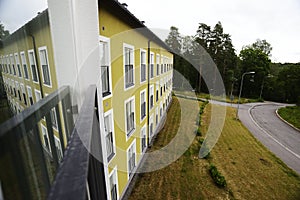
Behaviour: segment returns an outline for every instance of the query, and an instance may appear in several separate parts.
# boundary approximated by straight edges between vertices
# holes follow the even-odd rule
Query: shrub
[[[202,136],[202,134],[200,128],[201,127],[198,127],[197,132],[197,136]]]
[[[210,174],[217,186],[222,187],[226,187],[227,184],[224,176],[222,175],[221,174],[217,169],[215,165],[211,164],[210,163],[209,170]]]

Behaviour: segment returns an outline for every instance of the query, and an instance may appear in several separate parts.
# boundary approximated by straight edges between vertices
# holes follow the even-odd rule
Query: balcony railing
[[[78,200],[89,199],[107,199],[104,172],[101,143],[101,136],[100,132],[96,90],[96,86],[90,86],[86,94],[86,98],[83,104],[70,140],[60,167],[57,172],[56,177],[48,197],[48,200],[78,199]]]
[[[62,87],[23,111],[4,123],[0,125],[0,180],[4,199],[78,199],[106,199],[106,190],[105,186],[102,159],[99,119],[97,108],[97,101],[96,86],[91,86],[86,93],[86,97],[74,127],[69,87]],[[46,148],[45,141],[41,129],[41,125],[46,126],[49,140],[50,148]],[[56,111],[57,130],[53,129],[53,125],[51,113],[54,108]],[[59,147],[64,152],[64,156],[60,162],[59,156]],[[56,144],[59,137],[60,145]],[[69,142],[66,148],[66,141]]]
[[[0,179],[5,199],[45,199],[50,187],[59,164],[59,155],[58,149],[64,151],[65,142],[69,137],[73,126],[71,108],[70,94],[68,87],[63,87],[49,95],[2,124],[0,127]],[[57,112],[57,132],[56,137],[52,128],[51,111],[54,107]],[[41,128],[42,124],[47,131],[48,141],[45,141]],[[46,145],[49,145],[51,151],[47,151]],[[64,121],[64,126],[62,126],[62,121]],[[65,138],[63,134],[65,132]],[[56,142],[58,139],[60,142]]]

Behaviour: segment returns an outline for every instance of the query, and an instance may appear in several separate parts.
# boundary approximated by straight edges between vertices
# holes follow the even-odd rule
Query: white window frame
[[[104,120],[104,125],[105,141],[105,145],[106,149],[105,147],[107,158],[106,156],[107,162],[108,164],[116,155],[116,141],[115,137],[114,122],[113,109],[110,110],[104,113],[104,117],[103,120],[106,117],[110,116],[111,127],[112,137],[113,141],[112,148],[113,153],[110,155],[108,155],[107,148],[107,142],[106,138],[108,134],[108,132],[106,132],[105,127],[105,122]]]
[[[126,151],[127,159],[126,158],[127,162],[127,168],[128,179],[129,181],[129,177],[130,179],[132,172],[133,174],[137,166],[137,157],[136,153],[137,155],[136,146],[136,139],[133,140],[133,141],[127,149]],[[134,162],[134,166],[131,170],[130,172],[129,164],[130,154],[129,150],[132,149],[133,149],[133,152],[135,157]]]
[[[111,192],[112,188],[111,187],[111,183],[110,181],[112,176],[115,176],[113,177],[116,185],[116,192],[117,190],[116,194],[117,194],[116,200],[120,199],[119,198],[119,192],[118,179],[117,166],[115,166],[113,170],[110,172],[108,177],[109,181],[108,179],[109,185],[108,184],[109,188],[109,196],[110,198],[108,199],[112,199]]]
[[[28,101],[28,103],[29,106],[33,105],[34,103],[34,101],[32,93],[32,88],[29,86],[27,86]],[[32,104],[30,102],[30,96],[32,99]]]
[[[125,116],[124,114],[125,118],[124,116],[125,122],[125,129],[126,137],[126,141],[133,135],[136,130],[136,117],[135,102],[135,96],[130,97],[129,99],[125,100],[124,105],[124,112]],[[128,132],[127,127],[127,115],[126,104],[132,101],[133,102],[133,106],[134,120],[133,129]]]
[[[134,87],[135,85],[135,50],[133,45],[128,45],[130,44],[123,43],[123,68],[124,86],[124,90],[126,91]],[[132,71],[133,81],[132,85],[128,86],[126,86],[126,78],[125,61],[126,53],[125,48],[127,48],[131,49],[133,53],[132,58],[133,62],[132,64],[133,66]]]
[[[146,119],[147,113],[147,100],[146,102],[147,96],[146,89],[145,89],[141,91],[140,94],[140,123],[141,123]],[[145,115],[146,116],[142,117],[142,105],[145,101]],[[142,101],[142,95],[144,92],[144,101]]]
[[[22,67],[20,68],[23,68],[24,74],[24,78],[25,80],[29,80],[30,79],[29,76],[29,72],[27,63],[26,56],[24,51],[22,51],[21,53],[20,51],[21,63]],[[27,71],[27,77],[25,76],[26,72],[25,71]],[[26,66],[26,70],[25,70],[24,66]]]
[[[156,126],[155,130],[156,129],[159,123],[159,114],[158,107],[156,107],[155,112],[155,128]]]
[[[156,99],[155,97],[155,102],[158,102],[159,100],[160,92],[160,88],[159,81],[157,81],[156,84],[156,91],[155,95]]]
[[[145,83],[147,80],[147,51],[143,49],[140,49],[140,83]],[[145,80],[142,80],[142,64],[144,64],[145,68]],[[142,53],[146,54],[145,55],[145,60],[146,61],[142,62],[143,59],[142,58]]]
[[[107,43],[107,48],[108,46],[107,52],[108,62],[107,60],[108,68],[108,79],[109,77],[108,84],[108,88],[109,88],[107,93],[109,93],[109,94],[104,96],[103,99],[104,100],[112,97],[113,93],[112,86],[112,76],[111,59],[111,53],[110,38],[105,37],[100,35],[99,38],[99,49],[100,47],[100,42]],[[101,52],[101,49],[100,50]]]
[[[43,141],[43,145],[46,150],[47,151],[51,153],[52,151],[51,152],[51,147],[49,138],[49,134],[47,129],[46,126],[45,127],[42,123],[41,125],[42,135]],[[49,149],[47,147],[46,142],[44,136],[46,135],[48,141]]]
[[[42,76],[43,81],[43,85],[47,87],[52,88],[52,82],[50,66],[48,57],[48,53],[47,48],[46,46],[43,46],[38,48],[39,55],[40,67],[42,68],[40,68]],[[49,78],[49,84],[47,83],[45,83],[45,79],[43,67],[43,64],[46,64],[47,65],[47,69]],[[46,55],[45,56],[45,60],[42,59],[41,54],[42,51],[45,51]],[[43,63],[43,61],[45,62],[47,63]]]
[[[15,59],[13,54],[10,54],[9,58],[10,56],[10,62],[12,69],[12,74],[13,76],[17,77],[17,72],[15,66]]]
[[[155,63],[154,61],[155,57],[154,59],[155,55],[154,52],[150,52],[150,67],[149,65],[150,69],[149,72],[150,70],[150,79],[153,79],[155,75],[154,72],[155,65],[154,67]]]
[[[152,114],[149,119],[149,131],[148,129],[149,133],[149,135],[150,141],[154,135],[154,127],[153,114]],[[151,123],[152,125],[152,135],[151,132]]]
[[[39,90],[35,89],[34,88],[35,96],[35,102],[37,102],[41,100],[42,99],[41,92]],[[39,98],[36,97],[40,96],[39,97]],[[38,94],[38,95],[37,96],[37,94]]]
[[[6,61],[8,70],[8,74],[13,75],[13,73],[10,62],[10,58],[9,55],[6,55]]]
[[[54,130],[58,131],[58,127],[57,112],[55,107],[51,109],[50,114],[51,119],[52,127]]]
[[[141,133],[140,138],[140,143],[141,153],[144,153],[146,151],[147,147],[147,140],[146,127],[146,123],[141,129],[140,135]],[[142,141],[145,136],[145,147],[143,150],[143,141]]]
[[[15,54],[14,52],[15,63],[17,70],[18,73],[17,74],[18,77],[21,78],[23,77],[22,68],[20,64],[19,54],[16,52]]]
[[[17,95],[17,99],[21,102],[22,100],[21,91],[20,90],[20,86],[18,82],[19,81],[15,81],[15,86]]]
[[[28,105],[27,96],[24,84],[22,83],[20,83],[20,86],[22,93],[23,102],[26,106]],[[26,98],[26,104],[25,104],[25,100]],[[25,97],[24,96],[25,93]]]
[[[154,101],[155,103],[154,96],[154,85],[152,85],[154,84],[150,85],[150,89],[149,94],[150,92],[149,99],[149,107],[151,111],[154,107]],[[151,104],[151,96],[153,96],[152,101],[152,107]]]
[[[61,162],[61,161],[63,157],[63,152],[61,146],[61,142],[59,138],[54,135],[54,140],[57,154],[59,162]]]
[[[159,76],[160,74],[160,54],[156,54],[156,75]]]
[[[36,60],[35,55],[35,53],[33,49],[29,49],[31,50],[28,50],[28,55],[30,68],[32,77],[32,81],[37,84],[38,84],[40,80],[39,81],[39,76],[37,68]],[[37,80],[36,82],[34,79],[34,75],[32,67],[33,64],[34,66],[34,71],[36,72]],[[32,61],[31,58],[31,53],[32,55]]]

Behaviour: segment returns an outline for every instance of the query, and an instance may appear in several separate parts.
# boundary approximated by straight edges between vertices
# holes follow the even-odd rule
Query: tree
[[[232,72],[234,73],[237,69],[237,57],[234,48],[232,44],[231,35],[224,33],[222,24],[219,21],[212,30],[210,26],[203,23],[200,23],[198,28],[197,33],[195,40],[198,44],[202,46],[209,54],[217,66],[220,73],[222,77],[224,82],[225,88],[228,92],[231,90],[232,76]],[[218,72],[214,71],[215,75]]]
[[[4,26],[0,21],[0,40],[3,40],[4,39],[10,34],[8,30],[7,29],[6,31]]]
[[[270,44],[271,43],[269,43],[265,40],[263,40],[257,39],[256,42],[251,45],[251,47],[255,49],[259,49],[267,55],[268,55],[269,58],[271,55],[272,48]]]
[[[285,102],[294,103],[299,103],[300,93],[300,64],[287,64],[282,68],[278,75],[277,82],[283,89],[284,87],[284,94],[283,99]]]
[[[244,47],[241,51],[239,55],[240,60],[240,65],[241,74],[250,71],[254,71],[256,76],[252,77],[248,77],[250,76],[245,77],[244,83],[243,90],[245,94],[250,97],[258,97],[260,93],[261,89],[264,79],[269,73],[271,61],[268,56],[262,49],[258,48],[254,48],[253,45],[251,45]],[[253,78],[254,82],[250,82],[249,80],[252,80]]]
[[[178,54],[181,53],[181,49],[182,47],[181,42],[182,38],[179,33],[178,28],[177,28],[173,26],[170,28],[170,32],[165,42],[167,43],[174,53]]]

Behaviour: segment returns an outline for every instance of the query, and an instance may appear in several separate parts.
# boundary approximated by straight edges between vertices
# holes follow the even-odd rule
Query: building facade
[[[126,5],[122,4],[117,1],[98,1],[98,44],[97,42],[99,65],[95,68],[99,73],[97,88],[101,98],[98,98],[100,122],[101,140],[98,144],[102,146],[105,180],[108,199],[121,199],[125,193],[147,149],[162,126],[172,98],[173,56],[168,47],[136,17],[128,11]],[[62,77],[69,76],[69,72],[62,75],[63,67],[57,55],[62,51],[56,43],[57,39],[55,32],[57,28],[54,14],[46,10],[19,29],[2,42],[0,49],[0,63],[3,77],[4,85],[11,110],[16,114],[20,112],[67,83]],[[67,137],[64,132],[64,141],[60,141],[57,126],[57,115],[63,115],[59,111],[53,110],[50,114],[60,160],[63,155],[60,145],[67,145]],[[47,129],[45,125],[46,121],[42,120],[39,125],[40,131],[40,137],[46,151],[51,154]],[[84,99],[84,91],[76,91],[76,81],[68,84],[73,87],[73,93]],[[69,66],[65,68],[71,73],[79,70]],[[64,117],[59,117],[62,121]],[[77,103],[79,108],[81,104]]]

